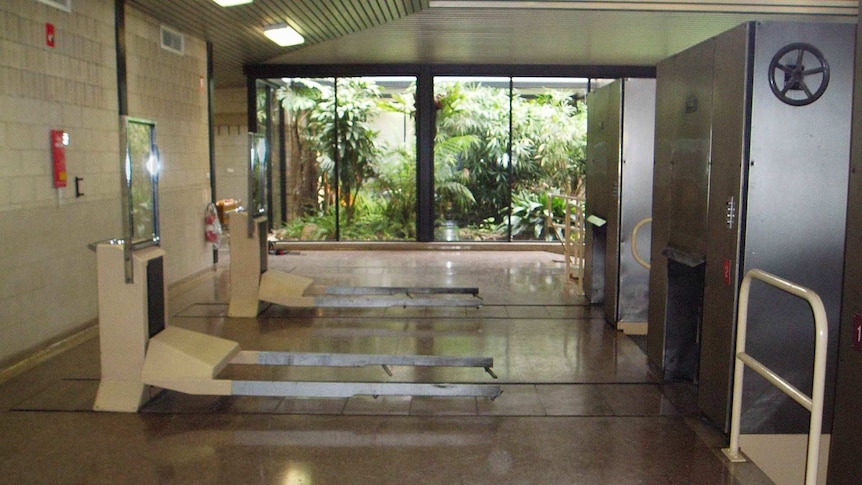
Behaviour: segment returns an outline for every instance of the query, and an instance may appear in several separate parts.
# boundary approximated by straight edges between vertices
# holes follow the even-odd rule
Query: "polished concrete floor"
[[[246,350],[466,356],[493,357],[495,378],[477,368],[394,367],[390,377],[378,366],[346,369],[230,366],[218,377],[228,379],[497,384],[504,390],[499,398],[368,396],[333,399],[189,396],[165,390],[135,414],[91,412],[99,379],[99,341],[95,336],[0,386],[0,483],[219,483],[244,484],[411,483],[757,484],[770,482],[753,464],[728,464],[721,455],[724,437],[702,421],[693,405],[696,389],[684,384],[659,384],[651,378],[644,352],[635,340],[612,329],[566,280],[561,256],[547,252],[427,251],[302,251],[269,256],[269,269],[313,277],[316,290],[335,286],[478,287],[481,306],[310,308],[264,307],[258,318],[228,318],[229,256],[225,251],[216,270],[171,288],[169,299],[170,324],[235,340]]]

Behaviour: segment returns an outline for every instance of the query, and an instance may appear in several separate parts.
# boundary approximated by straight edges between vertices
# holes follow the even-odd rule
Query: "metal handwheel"
[[[810,104],[820,98],[827,88],[830,76],[830,69],[828,63],[821,51],[812,45],[805,43],[791,43],[780,49],[774,56],[769,66],[769,84],[775,96],[784,103],[794,106],[802,106]],[[803,61],[813,58],[817,65],[812,68],[806,68]],[[819,76],[819,85],[813,90],[813,82]],[[801,93],[801,97],[791,96],[791,93]],[[778,78],[783,79],[783,86],[779,86]]]

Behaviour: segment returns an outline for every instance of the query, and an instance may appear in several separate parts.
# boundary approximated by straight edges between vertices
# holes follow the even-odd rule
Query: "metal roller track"
[[[365,298],[360,296],[352,297],[348,296],[342,297],[318,296],[314,297],[314,307],[325,308],[380,308],[403,307],[480,307],[482,303],[480,298],[413,298],[408,295],[403,297],[385,298]]]
[[[326,286],[320,294],[327,295],[339,295],[343,296],[356,295],[392,295],[401,294],[412,295],[416,294],[429,295],[465,295],[467,294],[475,296],[479,294],[479,289],[471,287],[458,287],[454,288],[436,287],[336,287]]]
[[[359,395],[378,396],[412,396],[435,397],[484,397],[493,400],[501,394],[502,390],[498,385],[464,384],[391,383],[329,382],[299,381],[232,381],[231,394],[239,396],[297,397],[308,398],[348,398]]]
[[[362,367],[372,365],[380,365],[388,375],[393,376],[391,366],[448,367],[467,367],[482,368],[496,380],[497,376],[492,370],[493,364],[493,357],[464,357],[421,355],[365,354],[311,353],[276,352],[258,351],[242,351],[231,360],[230,364],[274,365],[295,366],[346,367]]]
[[[241,362],[238,355],[231,363],[252,363],[260,365],[328,366],[333,367],[360,367],[370,365],[423,366],[460,367],[475,367],[484,368],[493,366],[493,357],[463,357],[419,355],[362,354],[320,353],[302,353],[255,351],[243,351],[242,354],[254,354],[254,362],[250,362],[251,358],[243,358]]]

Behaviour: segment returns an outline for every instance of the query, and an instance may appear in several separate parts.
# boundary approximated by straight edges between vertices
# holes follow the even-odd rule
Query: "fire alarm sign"
[[[46,23],[46,45],[53,48],[55,45],[55,32],[54,25],[50,23]]]
[[[63,130],[51,130],[51,146],[53,167],[54,183],[55,188],[67,187],[67,179],[65,155],[65,147],[68,143],[68,136]]]

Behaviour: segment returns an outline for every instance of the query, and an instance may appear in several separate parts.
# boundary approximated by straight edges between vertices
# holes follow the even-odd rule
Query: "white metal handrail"
[[[546,226],[556,235],[557,239],[561,242],[566,260],[566,269],[567,279],[576,280],[578,294],[583,295],[583,284],[585,239],[584,200],[579,197],[561,194],[548,193],[546,207]],[[565,211],[563,223],[555,221],[553,215],[553,198],[561,198],[565,203]]]
[[[737,351],[735,363],[731,423],[730,446],[722,451],[732,462],[742,462],[747,460],[740,454],[739,445],[741,406],[743,383],[743,365],[747,365],[805,408],[811,413],[807,450],[805,484],[812,485],[817,484],[818,465],[825,389],[826,355],[828,336],[827,316],[821,298],[813,291],[758,269],[752,269],[745,275],[740,288],[736,347]],[[808,301],[814,315],[815,335],[814,370],[812,396],[807,396],[771,370],[745,352],[750,287],[752,279],[758,279],[786,292]]]
[[[637,247],[637,241],[638,231],[646,224],[652,222],[652,217],[647,217],[636,224],[632,231],[632,236],[631,249],[633,257],[637,263],[648,270],[651,270],[651,263],[645,260],[639,255]]]

